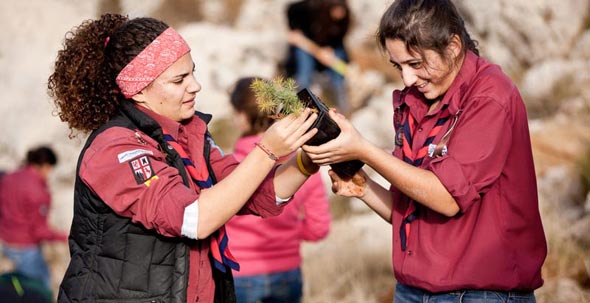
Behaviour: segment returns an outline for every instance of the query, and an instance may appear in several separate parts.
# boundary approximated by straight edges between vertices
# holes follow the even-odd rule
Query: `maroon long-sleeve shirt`
[[[400,230],[402,218],[408,206],[408,197],[393,188],[394,205],[392,216],[393,238],[393,261],[395,276],[399,282],[435,292],[470,289],[513,290],[530,291],[542,286],[541,268],[547,253],[547,247],[539,211],[536,180],[525,106],[517,88],[498,67],[468,51],[462,68],[437,109],[428,115],[428,107],[417,90],[409,89],[402,100],[399,91],[394,92],[395,125],[398,130],[410,111],[418,122],[413,138],[413,149],[417,150],[423,145],[439,117],[447,110],[454,116],[460,111],[458,121],[447,145],[448,153],[440,158],[426,157],[420,167],[432,171],[447,189],[459,205],[460,213],[450,218],[424,207],[420,208],[417,219],[412,222],[406,251],[401,249]],[[453,119],[449,119],[433,141],[437,144]],[[402,158],[402,149],[397,142],[393,155]]]
[[[39,175],[32,166],[24,166],[16,171],[5,175],[0,180],[0,238],[7,245],[24,247],[35,246],[43,241],[58,240],[64,241],[68,238],[66,234],[55,230],[48,225],[48,214],[51,204],[51,195],[46,180]]]

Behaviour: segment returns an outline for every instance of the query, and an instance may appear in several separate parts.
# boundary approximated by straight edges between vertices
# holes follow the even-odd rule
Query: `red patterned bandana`
[[[169,27],[154,40],[128,64],[123,68],[116,78],[116,82],[125,98],[130,98],[145,88],[170,66],[180,58],[190,51],[190,48],[186,42],[173,28]]]

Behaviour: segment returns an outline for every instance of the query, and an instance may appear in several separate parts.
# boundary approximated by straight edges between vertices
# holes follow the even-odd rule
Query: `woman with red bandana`
[[[395,302],[535,302],[533,291],[542,285],[541,269],[547,250],[538,204],[536,180],[525,106],[516,86],[500,69],[480,56],[475,42],[471,39],[457,10],[450,0],[397,0],[383,14],[377,34],[377,41],[387,53],[391,64],[400,72],[405,88],[393,92],[395,147],[392,155],[365,140],[344,117],[332,112],[342,131],[338,138],[318,147],[308,146],[303,147],[315,163],[323,165],[357,158],[367,164],[390,183],[390,188],[384,188],[361,172],[349,180],[344,180],[332,173],[332,190],[341,195],[358,197],[393,226],[393,264],[396,281]]]
[[[58,302],[235,302],[232,271],[240,267],[229,251],[231,247],[224,225],[235,213],[249,213],[264,217],[277,215],[309,176],[302,172],[318,170],[305,155],[298,163],[295,156],[278,167],[276,160],[293,152],[316,133],[316,129],[308,130],[317,116],[307,109],[300,115],[289,115],[270,127],[256,144],[254,149],[239,163],[231,156],[225,156],[215,143],[206,128],[211,116],[194,110],[197,93],[202,89],[194,74],[195,68],[189,46],[176,31],[161,21],[150,18],[129,19],[124,16],[107,14],[96,20],[88,20],[69,32],[55,63],[55,70],[49,79],[49,94],[54,99],[60,117],[72,130],[90,134],[78,160],[74,202],[74,215],[69,239],[71,260],[59,290]]]

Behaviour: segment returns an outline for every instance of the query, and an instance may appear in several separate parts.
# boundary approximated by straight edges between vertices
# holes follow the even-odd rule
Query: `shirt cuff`
[[[181,227],[181,235],[193,239],[197,239],[198,229],[198,200],[196,200],[189,205],[185,207],[183,218],[183,223]]]
[[[275,201],[277,206],[279,206],[285,203],[290,201],[293,197],[294,196],[291,196],[287,198],[283,199],[275,195]]]
[[[464,212],[474,203],[480,201],[481,197],[469,179],[464,174],[460,163],[450,156],[447,156],[435,159],[431,161],[427,168],[433,172],[453,197],[457,203],[461,211]]]

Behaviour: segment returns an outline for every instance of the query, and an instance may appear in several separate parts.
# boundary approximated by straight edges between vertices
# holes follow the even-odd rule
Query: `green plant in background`
[[[278,119],[293,113],[298,114],[302,112],[304,108],[304,106],[297,96],[297,86],[295,80],[291,78],[286,78],[278,77],[271,80],[256,79],[251,85],[251,89],[254,91],[256,98],[256,102],[260,111],[268,115],[273,118]]]

